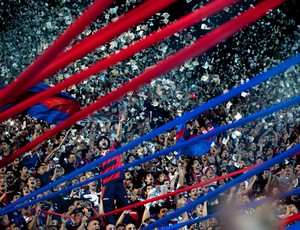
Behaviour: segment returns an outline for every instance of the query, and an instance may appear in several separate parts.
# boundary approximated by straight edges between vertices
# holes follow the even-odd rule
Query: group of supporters
[[[1,228],[8,229],[138,229],[149,224],[173,211],[183,207],[187,204],[225,184],[235,177],[227,178],[149,203],[104,217],[100,215],[126,206],[227,174],[266,161],[299,143],[300,126],[289,124],[279,130],[273,127],[268,127],[262,122],[254,122],[236,130],[218,135],[206,154],[189,156],[182,149],[142,164],[114,174],[102,180],[95,180],[68,192],[64,191],[58,196],[1,216]],[[8,166],[1,169],[0,192],[1,207],[4,207],[44,186],[48,186],[56,180],[110,153],[128,142],[130,137],[124,128],[128,118],[122,113],[116,122],[107,121],[103,130],[103,124],[89,123],[84,126],[76,125],[71,130],[63,132],[19,158],[15,158]],[[232,205],[242,205],[261,198],[278,194],[299,187],[300,163],[298,154],[274,166],[221,194],[169,221],[167,226],[208,215]],[[62,190],[67,187],[135,161],[176,144],[177,129],[173,129],[151,140],[106,161],[39,195],[35,198],[46,196],[52,192]],[[27,115],[18,117],[9,121],[13,126],[1,125],[1,156],[2,160],[50,128],[48,124],[36,120]],[[285,199],[275,200],[271,205],[270,224],[297,213],[300,203],[297,195]],[[213,118],[213,111],[187,122],[186,129],[191,135],[196,134],[201,135],[206,127],[208,117]],[[225,223],[223,218],[215,218],[188,226],[182,229],[221,229]],[[260,219],[263,208],[261,206],[242,210],[238,213],[241,217],[245,215]],[[276,118],[272,117],[267,122],[271,123]],[[81,138],[89,133],[89,138]],[[26,122],[26,128],[21,126]]]

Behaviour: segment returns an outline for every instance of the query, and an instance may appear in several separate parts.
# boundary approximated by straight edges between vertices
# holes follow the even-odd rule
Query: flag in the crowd
[[[182,154],[188,156],[200,156],[206,153],[210,150],[212,143],[216,140],[216,136],[213,136],[206,139],[198,141],[198,142],[192,145],[189,145],[178,150],[178,158],[180,154]],[[189,140],[198,136],[202,134],[196,135],[190,135],[189,132],[185,126],[185,123],[179,125],[176,132],[176,142],[182,142],[186,140]],[[211,122],[207,124],[207,125],[204,132],[209,132],[213,130],[214,130],[214,126]]]
[[[185,123],[182,123],[178,125],[176,132],[176,142],[181,142],[185,140],[190,136],[186,127]]]
[[[73,114],[80,110],[80,104],[77,100],[66,93],[59,93],[27,109],[24,113],[27,113],[37,119],[46,121],[50,124],[57,124],[63,121]],[[26,92],[15,98],[13,102],[7,105],[2,109],[0,111],[3,111],[29,97],[35,94],[43,91],[50,87],[50,86],[43,84],[39,83],[30,89]],[[0,87],[0,89],[2,88],[4,87]]]

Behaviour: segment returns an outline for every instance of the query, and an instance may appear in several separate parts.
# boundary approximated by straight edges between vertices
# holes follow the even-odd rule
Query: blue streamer
[[[288,230],[299,230],[300,228],[300,222],[298,222],[292,225],[285,229]]]
[[[224,192],[231,187],[239,183],[244,181],[249,178],[260,173],[266,169],[269,168],[274,165],[281,162],[285,159],[300,151],[300,144],[299,144],[294,147],[269,160],[253,169],[239,176],[235,179],[226,183],[226,184],[207,194],[190,203],[185,206],[158,220],[156,222],[149,225],[144,228],[144,230],[152,229],[156,226],[160,226],[164,224],[169,220],[180,215],[181,214],[189,210],[190,210],[198,205],[203,203],[207,200],[211,199],[221,193]]]
[[[230,210],[225,210],[214,213],[213,214],[187,221],[172,225],[173,226],[168,226],[163,228],[164,230],[168,230],[179,229],[187,225],[191,225],[195,223],[201,222],[212,218],[217,217],[225,213],[226,213],[242,209],[245,209],[260,205],[277,199],[281,199],[285,197],[289,197],[300,193],[300,188],[297,188],[284,193],[259,200],[253,201],[247,204],[246,204],[232,208],[228,209]]]
[[[233,128],[240,126],[273,113],[279,110],[300,102],[300,96],[298,96],[273,106],[264,110],[241,119],[228,125],[219,127],[214,130],[207,133],[199,136],[187,141],[179,143],[166,149],[145,157],[129,164],[123,165],[122,167],[112,170],[111,171],[97,176],[90,179],[64,189],[65,190],[58,191],[42,197],[23,204],[16,207],[9,207],[17,202],[13,203],[0,210],[0,215],[3,215],[3,213],[11,212],[38,202],[54,197],[63,192],[69,191],[74,188],[90,182],[99,179],[101,179],[118,172],[134,166],[139,165],[142,163],[158,157],[180,148],[196,143],[196,142],[207,138],[211,136],[217,135],[226,131]],[[119,148],[116,152],[120,150]]]
[[[50,190],[54,187],[66,181],[70,181],[74,177],[79,174],[83,173],[93,167],[95,167],[114,156],[126,151],[144,142],[149,140],[158,135],[169,130],[179,124],[193,118],[217,105],[227,101],[245,91],[248,90],[261,83],[268,80],[278,74],[284,71],[290,67],[300,62],[300,54],[292,58],[291,58],[277,66],[270,69],[266,72],[258,75],[247,82],[231,90],[225,94],[223,94],[207,102],[193,110],[174,120],[133,141],[107,155],[88,164],[46,186],[35,191],[24,197],[19,199],[13,203],[10,204],[0,210],[0,215],[17,210],[21,207],[25,207],[31,204],[53,197],[66,191],[70,191],[72,189],[100,178],[103,178],[116,172],[115,170],[87,180],[83,182],[51,194],[47,196],[22,204],[24,202],[48,190]],[[182,147],[195,143],[199,140],[227,131],[224,126],[208,133],[181,144],[176,145],[167,149],[169,151],[161,151],[148,157],[144,158],[120,168],[118,171],[120,171],[139,164],[154,158],[160,153],[161,154],[170,152]],[[222,132],[217,133],[216,130],[222,130]],[[236,124],[236,122],[231,124]],[[16,206],[20,204],[23,205]]]

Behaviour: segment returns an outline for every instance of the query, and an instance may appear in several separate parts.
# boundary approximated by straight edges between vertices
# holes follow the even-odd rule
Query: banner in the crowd
[[[212,143],[216,140],[216,136],[214,136],[207,139],[202,140],[198,142],[195,144],[182,148],[178,150],[178,158],[180,154],[182,154],[188,156],[200,156],[206,153],[210,150]],[[198,136],[201,135],[201,134],[191,135],[190,135],[189,131],[186,127],[185,123],[179,125],[176,131],[176,142],[182,142],[186,140],[189,140]],[[214,130],[214,126],[212,122],[209,122],[206,126],[205,130],[201,131],[203,132],[202,135],[203,134],[208,132]]]
[[[45,121],[51,124],[57,124],[63,121],[76,112],[80,110],[80,104],[77,100],[66,93],[59,93],[54,96],[47,99],[31,107],[22,113],[27,113],[37,119]],[[50,87],[49,85],[39,83],[30,89],[26,92],[17,97],[13,102],[7,105],[2,109],[0,111],[3,111],[22,101],[37,93],[41,92]],[[0,89],[4,89],[1,85]]]

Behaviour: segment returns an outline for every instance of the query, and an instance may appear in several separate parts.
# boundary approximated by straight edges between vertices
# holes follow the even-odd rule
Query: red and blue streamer
[[[248,123],[266,116],[295,104],[300,103],[300,96],[297,96],[256,113],[227,125],[219,127],[212,131],[189,140],[177,144],[168,148],[145,157],[129,164],[124,165],[121,167],[102,174],[85,181],[76,184],[65,189],[34,200],[22,205],[18,206],[14,208],[13,207],[35,196],[56,186],[65,181],[70,180],[75,176],[79,174],[84,172],[90,168],[94,167],[109,159],[114,155],[120,154],[129,149],[125,149],[132,144],[132,142],[123,147],[120,148],[103,157],[96,160],[85,166],[46,186],[36,191],[35,191],[0,210],[0,216],[4,212],[10,210],[16,210],[41,201],[55,197],[57,193],[61,193],[64,191],[69,191],[77,187],[95,180],[105,178],[111,175],[116,173],[141,164],[141,163],[146,162],[159,157],[168,153],[195,143],[202,140],[224,132]],[[265,166],[270,164],[274,161],[278,162],[278,158],[282,159],[283,153],[277,157],[272,159],[244,174],[243,176],[247,175],[251,172],[254,175],[258,174],[257,170],[263,170],[261,165]],[[240,181],[239,177],[234,180],[208,194],[214,194],[219,189],[223,189],[226,185],[231,186],[229,185],[237,180]],[[299,151],[299,145],[287,151],[286,155],[293,151]],[[194,205],[194,202],[189,204],[189,206]],[[178,212],[181,210],[175,210]],[[289,155],[283,159],[287,158]],[[169,218],[173,218],[173,216]]]
[[[162,75],[188,60],[197,56],[207,51],[211,48],[230,37],[243,28],[263,16],[269,10],[281,4],[285,0],[265,0],[242,14],[212,31],[196,41],[196,42],[174,54],[153,66],[135,78],[108,94],[104,96],[92,104],[86,107],[79,112],[74,114],[63,122],[59,124],[52,129],[43,134],[28,144],[11,155],[2,162],[0,162],[0,167],[9,163],[14,159],[21,156],[21,155],[35,147],[42,142],[73,125],[78,121],[82,120],[96,111],[101,109],[124,96],[129,92],[135,90],[161,75]]]

